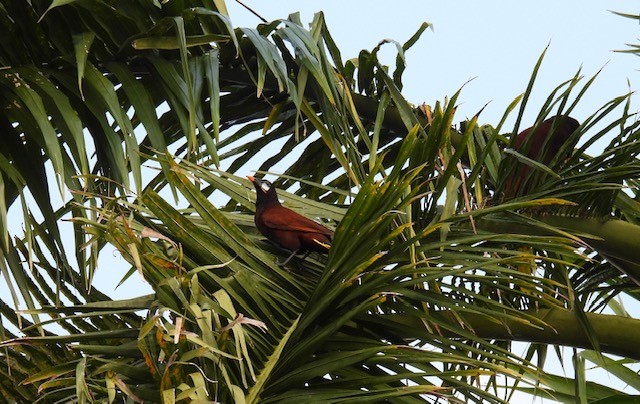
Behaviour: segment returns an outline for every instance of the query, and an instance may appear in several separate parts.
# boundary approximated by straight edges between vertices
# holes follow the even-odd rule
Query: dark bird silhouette
[[[571,136],[580,125],[578,121],[568,116],[555,116],[545,120],[537,127],[531,127],[524,130],[517,135],[513,145],[514,150],[531,159],[547,165],[556,157],[565,143],[570,140]],[[506,180],[505,197],[513,197],[526,194],[533,183],[527,177],[531,168],[525,164],[517,164]],[[561,164],[570,156],[578,140],[574,137],[572,144],[565,148],[561,157],[557,160]]]
[[[248,176],[247,178],[253,183],[257,193],[256,208],[254,220],[256,226],[262,235],[279,246],[292,251],[291,255],[282,263],[276,261],[277,265],[284,266],[298,253],[305,253],[303,260],[312,251],[324,253],[328,252],[333,232],[324,226],[297,213],[281,205],[277,196],[276,189],[269,181]]]

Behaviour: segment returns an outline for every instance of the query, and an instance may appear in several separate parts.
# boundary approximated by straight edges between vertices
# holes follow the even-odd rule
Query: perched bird
[[[312,251],[324,253],[328,252],[333,232],[324,226],[297,213],[281,205],[276,194],[276,189],[269,181],[248,176],[247,178],[253,183],[257,193],[256,208],[254,220],[256,226],[262,235],[279,246],[292,251],[291,255],[282,263],[276,261],[277,265],[284,266],[298,253],[305,253],[303,260]]]
[[[531,159],[542,163],[548,165],[558,154],[563,145],[570,139],[572,134],[580,125],[578,121],[568,116],[560,116],[559,115],[547,119],[541,123],[538,127],[531,127],[524,130],[517,135],[512,147],[521,154]],[[518,164],[510,174],[506,181],[505,192],[505,197],[513,197],[526,194],[529,187],[533,184],[525,184],[529,172],[531,168],[524,164]],[[578,139],[574,138],[572,144],[564,150],[564,155],[558,161],[562,162],[569,157],[573,150]]]

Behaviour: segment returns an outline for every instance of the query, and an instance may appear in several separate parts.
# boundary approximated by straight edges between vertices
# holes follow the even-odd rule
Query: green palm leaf
[[[515,99],[496,126],[479,124],[480,115],[454,126],[461,90],[445,101],[416,108],[401,95],[405,54],[430,24],[424,23],[404,45],[394,42],[398,53],[393,73],[377,59],[381,44],[344,62],[320,12],[306,29],[297,14],[252,28],[233,28],[222,1],[169,2],[163,5],[145,1],[84,2],[1,1],[0,19],[11,37],[0,49],[3,146],[0,150],[0,231],[3,235],[0,268],[12,296],[0,299],[3,377],[0,391],[8,400],[33,402],[81,400],[289,402],[391,401],[418,402],[445,397],[452,401],[505,402],[515,390],[565,399],[576,392],[584,402],[625,394],[584,380],[585,358],[637,385],[626,363],[612,362],[607,353],[638,361],[637,319],[596,313],[617,296],[636,300],[640,263],[634,239],[638,240],[638,124],[629,112],[629,93],[614,99],[584,120],[570,140],[581,140],[576,150],[559,150],[547,166],[509,148],[513,134],[501,132],[507,117],[520,105],[513,133],[518,131],[544,55],[539,58],[526,91]],[[240,172],[281,172],[276,184],[284,204],[336,230],[328,257],[313,255],[293,269],[276,266],[274,257],[288,253],[263,240],[253,225],[254,193]],[[124,274],[105,268],[123,281],[141,276],[154,292],[115,302],[97,288],[94,275],[106,246],[114,247],[131,268]],[[553,90],[537,117],[538,124],[552,114],[570,114],[597,77],[582,82],[578,74]],[[544,372],[547,347],[559,345],[590,349],[574,355],[576,377],[567,380]],[[504,198],[508,174],[522,163],[528,165],[527,190]],[[24,212],[25,237],[10,234],[8,214],[18,197]],[[588,155],[586,149],[600,139],[610,139],[602,154]],[[514,354],[513,340],[532,343],[524,357]],[[49,194],[52,173],[62,201]]]

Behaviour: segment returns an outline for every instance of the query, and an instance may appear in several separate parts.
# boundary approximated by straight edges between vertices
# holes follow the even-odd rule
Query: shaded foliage
[[[376,55],[381,45],[344,62],[320,12],[306,30],[296,14],[252,28],[233,28],[222,1],[149,2],[145,1],[34,2],[2,1],[1,19],[12,40],[0,48],[3,146],[0,150],[2,272],[15,306],[27,306],[21,313],[2,301],[3,396],[15,401],[130,399],[134,401],[198,400],[252,402],[385,400],[407,402],[431,400],[507,401],[514,391],[540,392],[561,399],[576,391],[587,400],[624,394],[582,379],[585,359],[604,367],[610,352],[637,361],[640,352],[633,340],[638,319],[594,314],[620,294],[637,300],[640,260],[632,241],[640,238],[638,223],[638,124],[628,112],[629,94],[614,99],[583,121],[559,150],[548,142],[541,163],[521,150],[509,150],[511,133],[503,133],[504,122],[521,102],[512,133],[516,133],[543,57],[535,67],[528,90],[509,107],[498,125],[478,125],[479,116],[455,125],[455,106],[460,93],[433,105],[411,106],[401,94],[404,54],[428,27],[426,23],[399,49],[395,67],[382,66]],[[254,196],[250,183],[237,174],[254,168],[283,171],[275,183],[285,205],[336,229],[328,257],[314,255],[291,271],[276,265],[273,257],[288,254],[263,241],[253,226]],[[154,294],[113,302],[92,284],[100,252],[113,245],[132,267],[124,278],[139,272]],[[579,73],[549,94],[535,125],[552,115],[570,115],[593,79],[583,82]],[[590,349],[575,354],[576,378],[567,380],[543,372],[548,347],[558,344]],[[24,210],[25,237],[9,238],[6,210],[19,200]],[[509,176],[519,169],[529,191],[508,194]],[[611,139],[602,153],[591,157],[586,150],[599,139]],[[512,352],[513,340],[532,342],[523,358]],[[74,232],[74,246],[65,248],[63,218]],[[57,185],[64,200],[58,207],[49,191]],[[610,374],[623,374],[629,368],[607,364]]]

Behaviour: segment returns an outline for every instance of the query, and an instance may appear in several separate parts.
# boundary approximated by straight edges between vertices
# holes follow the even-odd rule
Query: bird
[[[573,144],[563,150],[563,157],[555,161],[564,162],[572,153],[578,138],[570,136],[581,126],[576,119],[568,116],[557,115],[543,121],[540,125],[527,128],[517,135],[513,144],[514,150],[532,160],[548,165],[558,154],[565,143],[571,140]],[[526,184],[530,167],[525,164],[518,164],[511,172],[507,178],[505,188],[505,196],[510,198],[527,193],[532,184]]]
[[[282,263],[276,260],[276,265],[285,266],[297,253],[304,253],[303,260],[313,251],[327,254],[334,232],[322,225],[301,215],[294,211],[281,205],[276,192],[276,188],[267,180],[246,176],[254,185],[257,195],[254,221],[259,232],[269,240],[281,247],[292,251],[291,255]]]

